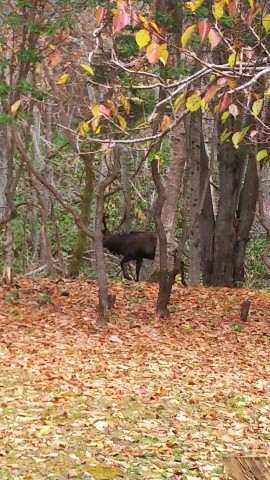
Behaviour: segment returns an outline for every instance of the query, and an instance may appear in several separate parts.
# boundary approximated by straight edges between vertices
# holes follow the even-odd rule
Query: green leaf
[[[196,26],[197,25],[192,25],[188,27],[187,28],[182,35],[181,40],[182,49],[183,48],[185,48]]]
[[[261,150],[257,153],[256,158],[256,159],[258,162],[263,160],[264,159],[268,157],[268,154],[266,149],[262,149],[264,150]]]
[[[258,99],[260,100],[256,100],[253,104],[252,107],[252,111],[255,117],[259,117],[258,116],[260,113],[262,109],[263,105],[263,99]]]
[[[183,101],[184,97],[184,93],[183,93],[179,95],[176,99],[173,105],[174,106],[174,110],[176,114],[177,113]]]
[[[231,136],[232,132],[233,131],[228,131],[228,129],[226,129],[221,133],[220,138],[221,143],[223,143],[225,141]]]
[[[222,113],[221,117],[222,123],[224,123],[230,115],[230,112],[228,111],[224,111],[226,112]]]
[[[264,28],[267,34],[269,32],[270,28],[270,14],[268,14],[263,17],[262,22]]]
[[[232,137],[232,142],[235,148],[238,149],[239,147],[239,143],[241,143],[245,136],[249,128],[250,127],[246,127],[242,129],[242,130],[235,133],[234,134]]]
[[[239,61],[239,55],[237,53],[233,53],[229,56],[228,61],[228,63],[231,68],[234,68],[235,64]]]

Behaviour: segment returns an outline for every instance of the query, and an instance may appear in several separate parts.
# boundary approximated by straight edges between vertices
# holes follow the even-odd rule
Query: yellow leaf
[[[144,213],[141,209],[140,210],[139,208],[135,210],[135,213],[137,217],[141,222],[145,221],[146,217]]]
[[[263,99],[258,99],[260,100],[256,100],[253,104],[252,107],[252,111],[255,117],[259,117],[258,116],[260,113],[262,109],[263,105]]]
[[[107,103],[107,105],[111,111],[114,116],[117,112],[117,108],[115,104],[110,100],[107,100],[106,105]]]
[[[205,110],[209,108],[208,102],[207,104],[204,98],[202,98],[201,101],[201,107]]]
[[[192,25],[188,27],[187,28],[184,32],[181,37],[181,44],[183,48],[185,48],[196,26],[197,25]]]
[[[260,150],[258,153],[257,152],[256,159],[258,162],[268,157],[268,154],[266,149],[262,149],[264,150]]]
[[[118,98],[119,102],[120,101],[124,108],[128,115],[130,112],[130,103],[128,99],[122,95],[119,95]]]
[[[236,82],[232,81],[230,81],[229,80],[228,85],[230,88],[230,89],[234,89],[236,86],[237,85]]]
[[[80,64],[81,68],[82,68],[88,72],[89,74],[93,76],[94,75],[94,71],[92,67],[86,64],[82,64],[84,63]]]
[[[174,108],[175,113],[177,113],[181,106],[183,102],[184,97],[184,93],[183,93],[179,95],[174,102],[173,106]]]
[[[186,106],[189,111],[194,112],[198,110],[201,106],[201,97],[197,94],[193,94],[187,99]]]
[[[65,84],[69,76],[70,75],[66,73],[66,74],[61,75],[57,81],[56,82],[57,85],[61,85]]]
[[[164,43],[159,45],[160,53],[160,61],[164,64],[162,65],[166,65],[168,58],[169,52],[168,54],[167,45],[168,44]]]
[[[99,124],[100,120],[101,117],[98,117],[94,118],[91,122],[91,126],[94,134],[96,134],[100,133],[101,128]]]
[[[52,44],[50,44],[49,47],[49,49],[54,50],[57,48]]]
[[[149,26],[153,28],[157,33],[160,33],[160,30],[156,23],[152,20],[149,22]]]
[[[89,131],[90,127],[89,127],[88,123],[84,122],[81,122],[79,126],[79,132],[81,136],[85,136],[85,134]]]
[[[137,32],[136,31],[135,38],[136,42],[138,45],[140,49],[141,49],[147,45],[150,41],[150,35],[148,31],[144,29],[142,29]]]
[[[235,53],[232,53],[229,57],[228,59],[228,63],[231,68],[233,68],[235,65],[238,60],[239,62],[239,55]]]
[[[50,433],[51,431],[51,427],[47,425],[43,427],[39,430],[40,435],[41,434],[42,435],[46,435]]]
[[[268,89],[264,92],[264,96],[269,96],[270,94],[270,89]]]
[[[121,115],[117,114],[116,117],[120,126],[121,130],[125,130],[126,128],[126,121]]]
[[[137,97],[133,96],[135,97],[131,97],[130,100],[131,100],[135,103],[137,104],[141,104],[145,102],[144,101],[142,98]]]
[[[98,118],[94,118],[91,122],[91,126],[94,134],[97,135],[100,133],[101,127],[99,124],[100,117]]]
[[[221,143],[222,143],[228,139],[232,133],[231,131],[228,131],[228,129],[225,129],[220,136],[220,139]]]
[[[98,116],[100,113],[99,109],[99,105],[98,104],[94,104],[91,108],[91,110],[94,116]]]
[[[212,12],[214,16],[217,20],[221,18],[222,17],[224,13],[224,9],[226,1],[227,0],[221,0],[217,2],[212,6]]]
[[[242,130],[235,133],[234,134],[232,137],[232,142],[235,148],[237,149],[239,148],[239,144],[244,138],[249,128],[250,127],[246,127],[242,129]]]
[[[270,14],[268,14],[263,17],[262,22],[264,28],[267,34],[269,32],[270,28]]]
[[[188,1],[185,5],[185,7],[193,12],[195,12],[204,2],[204,0],[195,0],[191,1]]]
[[[17,100],[11,107],[11,113],[14,114],[16,113],[22,102],[22,100]]]
[[[149,23],[147,18],[145,16],[141,15],[139,15],[139,18],[145,28],[148,28],[148,23]]]

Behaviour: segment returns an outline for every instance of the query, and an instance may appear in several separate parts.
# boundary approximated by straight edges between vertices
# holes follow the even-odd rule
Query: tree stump
[[[232,478],[235,480],[270,480],[270,456],[236,456],[232,455],[223,458],[225,468],[225,472],[227,476]]]

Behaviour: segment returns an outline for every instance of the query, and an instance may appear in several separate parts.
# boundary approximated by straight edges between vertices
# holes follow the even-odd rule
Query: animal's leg
[[[136,282],[139,282],[139,277],[140,271],[142,264],[143,259],[141,258],[140,258],[136,260]]]
[[[120,263],[122,270],[124,278],[126,278],[128,280],[133,280],[127,273],[125,268],[125,264],[129,262],[131,260],[127,257],[124,257],[121,261]]]

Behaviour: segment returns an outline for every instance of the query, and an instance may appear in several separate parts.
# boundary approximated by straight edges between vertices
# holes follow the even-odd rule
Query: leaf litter
[[[168,479],[172,480],[223,479],[222,456],[226,454],[270,454],[270,376],[269,349],[270,327],[268,293],[236,289],[192,288],[174,287],[168,320],[160,320],[155,313],[157,286],[152,284],[113,283],[110,288],[117,298],[107,329],[101,329],[97,322],[97,285],[91,281],[81,282],[45,279],[33,281],[18,279],[17,288],[0,287],[1,314],[0,319],[0,480],[17,480],[68,479]],[[240,306],[245,299],[251,300],[249,323],[240,322]]]

